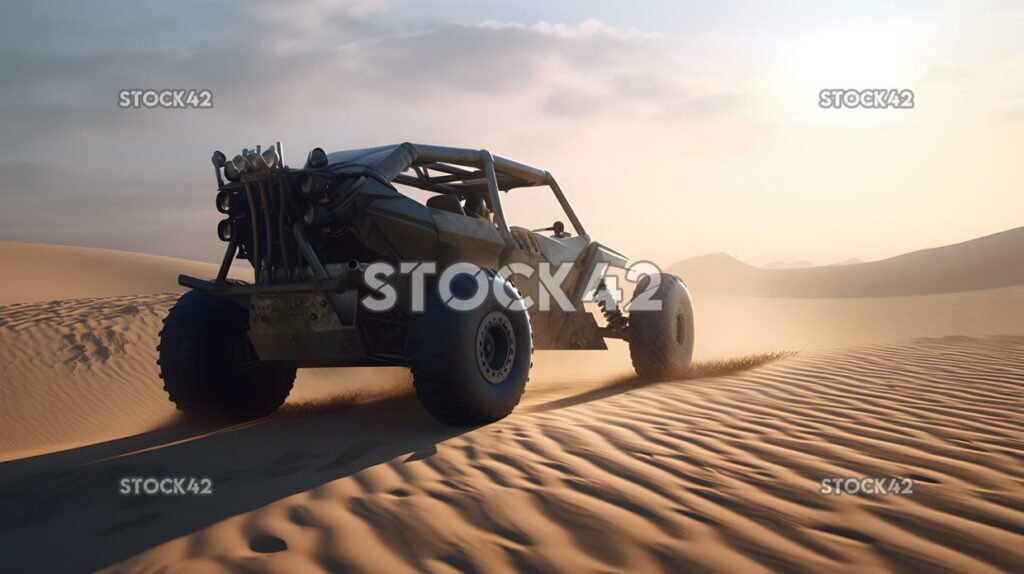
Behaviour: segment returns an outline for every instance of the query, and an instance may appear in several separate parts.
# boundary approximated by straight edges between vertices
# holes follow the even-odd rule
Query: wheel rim
[[[476,351],[478,366],[481,373],[490,384],[500,384],[507,378],[510,372],[516,355],[515,336],[510,319],[500,311],[491,311],[481,322],[478,328],[476,339]]]

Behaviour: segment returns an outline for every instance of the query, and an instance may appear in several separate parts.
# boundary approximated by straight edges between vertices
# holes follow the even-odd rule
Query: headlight
[[[227,163],[227,159],[224,153],[218,150],[214,152],[211,158],[213,165],[217,168],[222,168]]]
[[[221,240],[226,242],[231,240],[233,233],[233,222],[229,219],[224,219],[219,223],[217,228],[218,236]]]
[[[326,152],[321,148],[317,147],[310,151],[306,163],[306,168],[317,169],[322,169],[328,165],[328,158]]]
[[[331,218],[330,213],[324,208],[320,206],[312,204],[305,204],[301,209],[301,214],[306,225],[314,229],[321,229],[329,225]]]
[[[235,166],[235,163],[232,161],[228,161],[224,166],[224,175],[226,179],[233,182],[237,182],[239,179],[241,174]]]
[[[241,174],[247,171],[248,167],[247,161],[243,155],[239,154],[234,157],[229,164],[233,170],[237,174]],[[225,173],[230,179],[230,175],[226,169]]]
[[[226,214],[231,214],[231,194],[226,191],[219,191],[216,197],[216,206],[219,212]]]
[[[298,178],[298,184],[300,192],[308,199],[312,200],[323,196],[331,186],[333,182],[331,178],[307,172],[302,172]]]
[[[255,150],[243,149],[242,155],[247,163],[247,170],[258,171],[265,166],[263,159],[260,154],[257,154]]]
[[[267,169],[273,169],[279,165],[280,159],[278,156],[277,150],[275,146],[270,146],[260,154],[262,160]]]

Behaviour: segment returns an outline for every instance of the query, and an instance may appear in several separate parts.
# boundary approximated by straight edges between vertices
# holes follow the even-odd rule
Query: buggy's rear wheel
[[[445,304],[436,289],[427,298],[424,312],[417,320],[412,333],[413,380],[419,399],[429,413],[439,421],[456,426],[472,426],[496,421],[508,415],[518,403],[527,383],[532,359],[532,334],[526,308],[505,308],[490,293],[482,305],[467,311],[454,310]],[[461,300],[470,297],[477,286],[475,280],[466,275],[459,275],[453,280],[453,291]],[[490,290],[496,283],[514,301],[522,301],[518,291],[504,278],[491,271],[484,270]]]
[[[248,337],[248,311],[232,302],[198,291],[191,291],[184,294],[171,309],[165,319],[158,346],[160,374],[169,397],[184,414],[191,416],[220,416],[245,419],[263,416],[275,412],[283,403],[292,387],[296,373],[296,368],[260,361]]]
[[[687,288],[679,278],[673,275],[658,274],[646,277],[637,285],[629,315],[629,348],[634,370],[640,378],[653,381],[668,380],[683,375],[691,363],[694,341],[694,324],[692,302]],[[642,298],[641,293],[651,295]]]

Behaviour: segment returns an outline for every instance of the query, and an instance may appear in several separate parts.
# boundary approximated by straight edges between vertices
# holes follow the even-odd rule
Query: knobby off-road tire
[[[184,294],[170,310],[165,320],[158,345],[160,374],[171,401],[186,415],[196,417],[225,417],[235,419],[248,419],[264,416],[276,411],[285,400],[293,385],[297,369],[271,363],[261,363],[248,337],[248,311],[230,301],[198,291],[191,291]]]
[[[524,391],[532,364],[532,333],[527,311],[521,308],[506,309],[490,291],[484,304],[468,311],[457,311],[445,305],[436,289],[425,298],[425,311],[416,320],[411,339],[413,383],[419,399],[427,411],[440,422],[455,426],[472,426],[494,422],[507,416],[519,402]],[[476,280],[467,275],[459,275],[452,281],[452,291],[459,299],[469,299],[476,291]],[[514,300],[521,301],[521,296],[512,284],[492,271],[483,270],[490,288],[495,284]]]
[[[694,321],[691,297],[684,283],[676,276],[663,274],[652,277],[646,277],[637,285],[629,315],[628,331],[630,353],[635,372],[642,379],[650,381],[670,380],[684,374],[691,362],[694,343]],[[661,301],[661,310],[639,310],[637,300],[644,292],[654,288],[652,296],[647,298],[647,306],[656,301]],[[657,286],[653,286],[652,281],[658,281]]]

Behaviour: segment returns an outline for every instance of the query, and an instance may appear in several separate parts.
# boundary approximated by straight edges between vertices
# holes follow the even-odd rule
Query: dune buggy
[[[159,371],[171,400],[186,414],[255,418],[276,411],[291,390],[298,367],[402,366],[411,368],[418,398],[435,419],[454,425],[474,425],[497,420],[509,414],[520,399],[528,379],[534,349],[606,349],[606,337],[627,340],[636,374],[647,379],[668,379],[688,365],[693,351],[693,311],[687,287],[676,277],[653,273],[643,276],[635,290],[658,302],[660,309],[623,311],[594,270],[627,265],[627,257],[591,239],[554,178],[548,172],[478,150],[405,143],[329,154],[316,147],[299,170],[282,164],[280,145],[246,151],[230,160],[218,151],[213,157],[218,187],[215,206],[226,217],[218,224],[218,237],[228,245],[216,279],[207,280],[181,275],[178,283],[190,288],[169,311],[159,338]],[[549,186],[573,230],[558,221],[547,229],[531,230],[510,225],[502,209],[501,194],[518,188]],[[387,287],[368,285],[368,270],[380,261],[407,269],[429,261],[439,267],[470,264],[482,272],[459,275],[445,287],[438,276],[400,273],[381,279]],[[570,266],[559,283],[572,306],[507,305],[539,299],[543,285],[537,273],[498,273],[507,268],[534,268],[541,264]],[[228,279],[233,260],[247,260],[255,272],[252,284]],[[488,295],[471,309],[452,308],[451,299],[465,300],[483,285]],[[388,289],[395,303],[387,309],[375,304]],[[422,204],[399,189],[429,195]],[[590,312],[582,303],[594,299]]]

